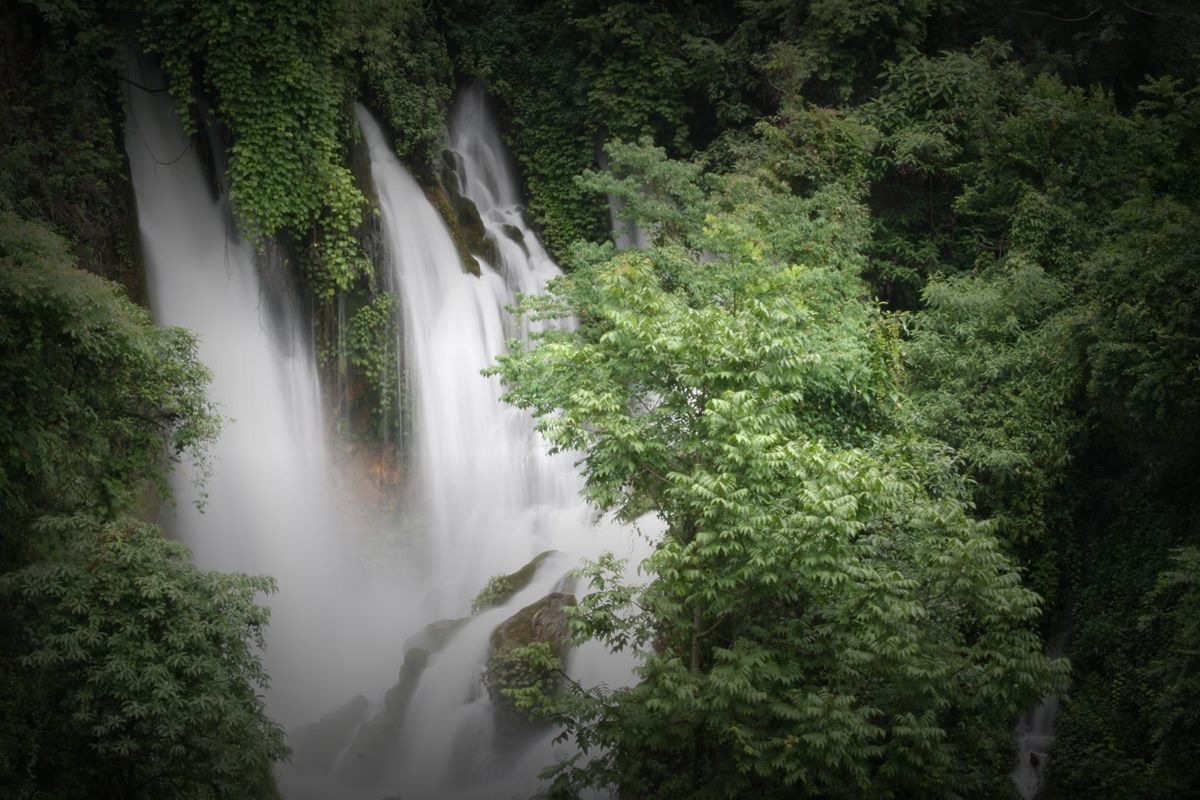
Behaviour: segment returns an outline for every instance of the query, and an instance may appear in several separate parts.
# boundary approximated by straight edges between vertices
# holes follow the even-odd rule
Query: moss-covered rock
[[[479,276],[481,268],[479,262],[472,253],[468,242],[468,238],[458,214],[446,191],[440,185],[425,187],[426,196],[445,222],[460,259],[464,271]]]
[[[548,644],[560,660],[565,658],[570,643],[565,608],[576,605],[577,601],[573,594],[554,592],[523,608],[496,627],[491,636],[485,674],[485,685],[494,704],[502,710],[515,711],[513,704],[503,693],[505,689],[522,688],[541,683],[543,690],[551,691],[556,681],[548,672],[530,664],[521,650],[533,644]]]
[[[540,553],[518,570],[510,574],[493,576],[472,601],[472,615],[490,608],[502,605],[510,599],[518,592],[527,587],[543,562],[559,552],[552,549]]]
[[[452,213],[452,227],[456,226],[463,245],[472,253],[495,265],[498,259],[498,250],[483,222],[478,209],[474,202],[465,196],[461,157],[452,151],[446,149],[442,154],[439,176],[441,187],[445,194],[447,204]]]

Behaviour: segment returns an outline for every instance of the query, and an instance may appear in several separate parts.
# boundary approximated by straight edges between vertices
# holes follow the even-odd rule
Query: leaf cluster
[[[40,225],[5,214],[0,219],[0,426],[0,503],[5,519],[5,552],[25,547],[15,530],[35,512],[85,509],[109,518],[131,507],[147,483],[165,497],[169,490],[166,478],[170,465],[186,454],[199,459],[199,475],[205,474],[205,449],[216,437],[220,419],[205,393],[210,373],[197,359],[194,336],[180,329],[154,328],[147,313],[127,300],[117,285],[75,269],[65,242]]]
[[[185,2],[134,3],[132,9],[140,15],[142,45],[160,55],[183,120],[190,120],[198,99],[211,98],[213,111],[230,133],[228,176],[231,201],[245,235],[259,247],[280,232],[304,242],[309,286],[318,298],[328,299],[371,271],[354,235],[362,221],[365,201],[346,165],[342,142],[350,126],[343,107],[344,86],[333,64],[340,6],[328,0],[252,3],[231,0],[198,6]]]
[[[189,563],[186,549],[166,539],[156,527],[126,520],[99,525],[86,516],[43,518],[38,527],[69,538],[70,546],[62,558],[35,564],[0,576],[0,597],[17,621],[15,633],[26,646],[12,668],[22,693],[14,702],[21,712],[4,732],[27,725],[28,742],[5,742],[5,757],[17,746],[30,752],[20,774],[10,773],[19,797],[33,785],[68,797],[74,788],[109,786],[111,791],[197,798],[260,798],[271,783],[271,764],[287,755],[282,728],[265,716],[262,699],[254,691],[267,686],[259,655],[269,611],[256,604],[256,595],[275,590],[269,579],[202,571]]]

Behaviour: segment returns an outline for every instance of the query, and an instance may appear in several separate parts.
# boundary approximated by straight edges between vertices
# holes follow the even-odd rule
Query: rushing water
[[[347,544],[347,522],[337,514],[332,498],[309,324],[301,307],[299,288],[282,278],[288,273],[259,259],[236,235],[225,196],[216,196],[165,92],[151,93],[131,86],[128,97],[126,144],[136,196],[140,236],[152,310],[158,324],[184,326],[198,334],[200,359],[213,372],[210,394],[228,420],[214,449],[203,514],[195,508],[194,471],[185,464],[174,479],[175,505],[164,512],[166,529],[192,549],[196,562],[204,567],[272,575],[280,590],[266,601],[273,609],[265,662],[273,682],[267,698],[270,714],[288,725],[308,720],[328,709],[330,698],[343,696],[367,682],[388,680],[400,644],[379,636],[380,627],[403,625],[403,604],[388,599],[395,594],[366,575]],[[138,85],[165,86],[163,76],[131,57],[130,72]]]
[[[358,121],[367,141],[389,255],[391,285],[402,301],[404,364],[413,401],[412,507],[423,513],[429,542],[430,618],[466,616],[470,601],[489,576],[516,570],[538,553],[553,548],[563,554],[544,563],[529,586],[504,605],[471,618],[419,676],[386,766],[370,772],[381,788],[396,789],[402,797],[528,797],[534,787],[536,772],[550,760],[549,732],[514,731],[498,724],[480,676],[492,630],[517,610],[563,586],[564,575],[581,557],[609,548],[630,552],[633,533],[597,519],[579,497],[581,482],[572,454],[549,454],[529,415],[501,404],[499,380],[479,375],[505,349],[506,339],[524,335],[506,311],[520,293],[536,292],[560,272],[524,220],[515,173],[478,88],[467,88],[455,104],[447,137],[460,181],[457,191],[475,203],[491,243],[492,261],[481,260],[479,277],[465,272],[449,232],[419,186],[390,151],[377,123],[361,108]],[[632,664],[588,650],[572,667],[584,681],[628,682]],[[358,745],[351,740],[349,768],[344,758],[333,772],[350,782],[362,775],[354,761]]]
[[[565,575],[580,559],[610,548],[632,555],[643,547],[634,532],[601,519],[578,499],[581,480],[571,453],[550,456],[529,415],[501,404],[499,380],[479,375],[505,349],[507,339],[526,335],[505,310],[520,292],[539,292],[559,271],[524,220],[516,175],[478,88],[461,93],[446,138],[456,161],[460,193],[476,204],[492,245],[478,276],[466,273],[442,218],[390,150],[378,126],[364,109],[357,114],[369,149],[386,248],[385,283],[401,300],[401,367],[412,415],[405,531],[415,531],[408,573],[372,569],[348,512],[335,496],[308,322],[298,288],[278,260],[259,258],[237,237],[225,195],[214,191],[165,93],[129,88],[127,141],[152,308],[158,323],[186,326],[198,334],[200,359],[213,371],[211,393],[229,419],[215,450],[204,512],[196,511],[191,469],[182,469],[175,484],[177,504],[163,515],[167,530],[190,546],[200,566],[273,575],[278,581],[265,661],[272,678],[267,709],[288,726],[297,757],[280,775],[287,799],[529,797],[539,770],[552,760],[551,730],[500,723],[480,679],[491,632],[515,611],[553,591],[573,589]],[[550,548],[560,552],[544,561],[530,584],[503,605],[470,618],[425,662],[405,661],[406,639],[416,643],[427,622],[468,617],[471,599],[490,576],[513,571]],[[583,682],[630,682],[633,663],[593,647],[572,654],[570,669]],[[141,86],[163,86],[163,77],[131,57],[130,77]]]

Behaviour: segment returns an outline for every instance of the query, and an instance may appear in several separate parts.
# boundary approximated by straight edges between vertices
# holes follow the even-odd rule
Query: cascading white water
[[[413,509],[422,514],[430,545],[426,609],[429,619],[466,616],[472,597],[490,576],[513,571],[543,550],[558,549],[563,555],[542,565],[531,583],[502,606],[469,619],[421,673],[383,767],[364,779],[360,761],[371,742],[360,724],[319,788],[304,796],[368,796],[397,791],[404,798],[528,797],[536,785],[536,773],[552,759],[547,730],[518,744],[502,740],[481,677],[489,637],[496,626],[519,609],[561,587],[565,573],[581,559],[609,549],[632,555],[638,540],[631,530],[600,519],[580,500],[581,479],[571,454],[550,455],[530,416],[502,404],[499,380],[479,375],[505,348],[506,339],[520,334],[506,310],[518,292],[539,292],[559,271],[524,220],[510,160],[485,109],[481,90],[463,91],[455,105],[448,134],[449,145],[457,155],[461,194],[475,203],[494,246],[495,263],[482,262],[480,277],[467,273],[443,221],[420,188],[388,148],[380,127],[363,108],[357,113],[368,147],[390,259],[392,288],[401,297],[407,383],[413,395]],[[600,658],[600,647],[573,659],[572,670],[585,681],[615,684],[631,680],[633,663],[627,659]],[[306,791],[296,782],[295,797]]]
[[[400,617],[407,605],[397,602],[354,561],[353,542],[332,503],[310,329],[301,311],[297,287],[265,289],[253,253],[236,235],[225,197],[214,197],[202,167],[166,93],[152,93],[131,86],[128,93],[126,138],[152,309],[157,323],[191,328],[199,337],[199,357],[214,374],[209,393],[228,420],[215,447],[204,512],[197,511],[191,470],[184,466],[174,480],[176,503],[163,520],[168,532],[189,546],[201,567],[272,575],[278,581],[279,593],[264,600],[273,609],[265,663],[273,681],[267,699],[269,713],[287,726],[311,719],[362,685],[387,681],[399,652],[400,638],[379,636],[380,628],[407,625]],[[139,86],[165,86],[163,76],[130,55],[130,77]]]
[[[482,262],[480,278],[464,272],[450,236],[423,193],[387,151],[370,117],[359,115],[372,152],[372,163],[390,242],[399,243],[393,252],[393,271],[403,300],[410,378],[415,393],[414,468],[419,493],[429,513],[435,548],[433,571],[442,587],[450,592],[443,613],[461,613],[474,590],[506,564],[518,566],[537,553],[560,543],[564,533],[586,529],[589,514],[577,496],[581,485],[570,454],[550,456],[529,415],[502,405],[499,380],[479,377],[516,333],[505,307],[515,302],[515,292],[540,292],[547,281],[561,274],[522,217],[515,176],[495,131],[484,112],[482,92],[470,88],[457,100],[449,129],[449,146],[460,158],[461,193],[475,203],[498,255],[497,263]],[[430,250],[414,259],[411,242],[424,242]]]

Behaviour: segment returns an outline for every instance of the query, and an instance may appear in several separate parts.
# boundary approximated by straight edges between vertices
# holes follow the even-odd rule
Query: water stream
[[[214,452],[203,514],[193,504],[199,498],[191,465],[183,465],[174,478],[175,505],[164,509],[162,521],[169,533],[189,545],[199,566],[274,576],[280,591],[266,600],[272,611],[266,667],[273,680],[267,699],[269,712],[287,726],[306,721],[327,710],[330,697],[351,694],[362,684],[389,680],[401,644],[379,635],[380,629],[405,625],[404,591],[373,573],[356,553],[348,522],[334,504],[309,324],[300,301],[300,289],[280,266],[257,256],[236,234],[225,195],[215,196],[192,143],[185,137],[169,96],[129,87],[126,148],[129,156],[152,312],[158,324],[184,326],[198,334],[200,359],[212,372],[211,396],[227,419]],[[163,75],[130,56],[131,77],[141,86],[164,87]]]

